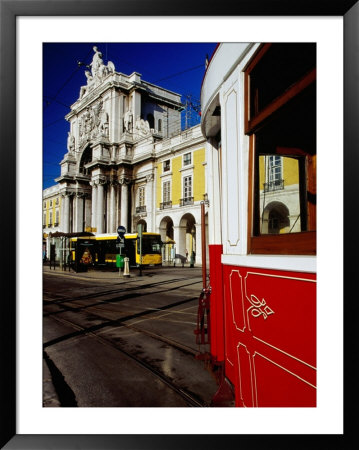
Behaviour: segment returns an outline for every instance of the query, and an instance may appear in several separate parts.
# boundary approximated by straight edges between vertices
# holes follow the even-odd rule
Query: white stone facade
[[[57,185],[44,191],[44,199],[51,189],[55,190],[60,199],[61,206],[59,227],[55,228],[45,223],[44,230],[46,234],[56,231],[71,233],[90,231],[96,234],[115,233],[119,225],[123,225],[129,233],[136,231],[138,224],[142,223],[147,231],[159,232],[163,224],[164,212],[159,208],[157,184],[157,165],[165,157],[197,149],[204,141],[199,126],[181,133],[181,112],[183,108],[180,95],[141,80],[141,75],[135,72],[129,76],[116,72],[114,64],[110,61],[105,64],[100,51],[95,47],[90,69],[85,72],[87,83],[80,88],[79,97],[65,118],[70,124],[67,142],[67,151],[60,163],[61,175],[56,179]],[[166,215],[172,217],[177,251],[184,255],[188,244],[188,223],[192,221],[196,236],[200,236],[200,203],[198,199],[190,205],[172,207],[173,211],[166,211]],[[196,238],[197,250],[201,247]],[[182,226],[185,232],[178,234]],[[200,253],[196,260],[200,262]]]

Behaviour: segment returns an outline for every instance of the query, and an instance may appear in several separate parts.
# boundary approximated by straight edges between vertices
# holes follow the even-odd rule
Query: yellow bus
[[[140,239],[137,233],[125,233],[123,242],[120,242],[117,234],[111,234],[82,237],[75,237],[70,239],[70,254],[71,264],[76,271],[86,270],[90,266],[99,268],[103,267],[116,268],[116,256],[119,254],[129,258],[130,267],[149,266],[158,266],[162,265],[162,243],[160,233],[142,232],[142,253],[140,247]]]

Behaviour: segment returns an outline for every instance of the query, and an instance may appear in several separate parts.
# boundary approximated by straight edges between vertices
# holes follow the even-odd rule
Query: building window
[[[172,208],[171,193],[171,188],[170,181],[165,181],[163,184],[163,201],[164,202],[160,203],[160,209]]]
[[[192,176],[186,176],[183,181],[184,193],[184,198],[187,198],[192,196]]]
[[[162,119],[159,119],[158,122],[158,131],[161,132],[162,132]]]
[[[56,210],[55,215],[55,226],[58,226],[59,224],[59,212],[60,211]]]
[[[44,213],[43,216],[43,226],[46,227],[46,213]]]
[[[183,197],[181,200],[181,206],[190,205],[188,204],[193,204],[192,189],[192,176],[187,176],[183,178]]]
[[[269,183],[274,185],[274,186],[278,185],[282,178],[282,158],[279,156],[275,155],[271,155],[268,159],[268,177]]]
[[[191,164],[191,153],[188,153],[183,155],[183,166],[186,166]]]
[[[163,162],[163,171],[166,172],[166,171],[170,171],[170,160],[167,160]]]
[[[163,183],[163,202],[166,203],[171,201],[171,194],[170,181],[167,181]]]
[[[59,198],[56,198],[55,205],[58,206],[59,204]]]
[[[142,213],[146,212],[145,197],[145,186],[140,186],[138,189],[138,206],[136,206],[136,213]]]
[[[49,217],[49,227],[51,227],[53,222],[53,221],[52,218],[53,220],[53,215],[51,211],[50,210]]]
[[[144,186],[140,186],[138,190],[138,203],[140,207],[145,205],[145,188]]]
[[[53,202],[54,201],[50,200],[50,206],[49,204],[50,208],[53,206]]]
[[[154,127],[154,118],[153,114],[149,113],[148,115],[147,113],[147,120],[149,124],[150,129],[153,129]]]
[[[249,245],[249,253],[288,254],[316,254],[316,248],[316,48],[316,44],[264,44],[258,51],[245,70],[245,89],[247,93],[245,129],[250,138],[250,149],[249,188],[253,198],[250,203],[249,228],[250,232]]]

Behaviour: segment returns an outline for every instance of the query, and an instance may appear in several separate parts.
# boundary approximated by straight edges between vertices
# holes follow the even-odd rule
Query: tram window
[[[258,54],[258,59],[254,60],[253,67],[250,71],[250,118],[253,118],[297,81],[308,74],[315,67],[316,51],[316,45],[312,43],[277,43],[275,44],[265,44]],[[270,89],[268,84],[270,79]]]
[[[289,55],[284,52],[292,48],[286,45],[275,48],[273,63],[275,67],[281,58],[285,63],[285,74],[280,81],[276,79],[277,70],[273,70],[272,76],[267,72],[265,81],[259,76],[256,80],[257,89],[250,88],[247,107],[252,111],[247,116],[246,131],[250,138],[251,164],[249,181],[251,195],[249,221],[249,253],[284,254],[316,254],[316,85],[314,71],[302,84],[303,77],[296,83],[292,81],[316,63],[313,54],[313,46],[309,46],[309,54],[298,60],[298,68],[287,68],[288,61],[295,61],[294,57],[298,48],[302,53],[304,46],[294,46],[293,54]],[[252,64],[249,73],[260,74],[262,69]],[[271,52],[264,52],[267,58],[263,67],[269,64]],[[273,84],[273,91],[266,94],[265,89],[270,90]],[[258,88],[261,92],[262,100],[258,98]],[[278,99],[268,106],[274,96]],[[294,83],[288,88],[288,83]],[[269,48],[274,49],[276,44]]]

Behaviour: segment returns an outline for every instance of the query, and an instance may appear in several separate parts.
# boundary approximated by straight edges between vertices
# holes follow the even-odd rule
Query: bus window
[[[142,239],[142,254],[161,254],[161,240],[159,236],[144,235]],[[140,251],[139,244],[138,242],[137,248],[137,252],[139,255]]]

